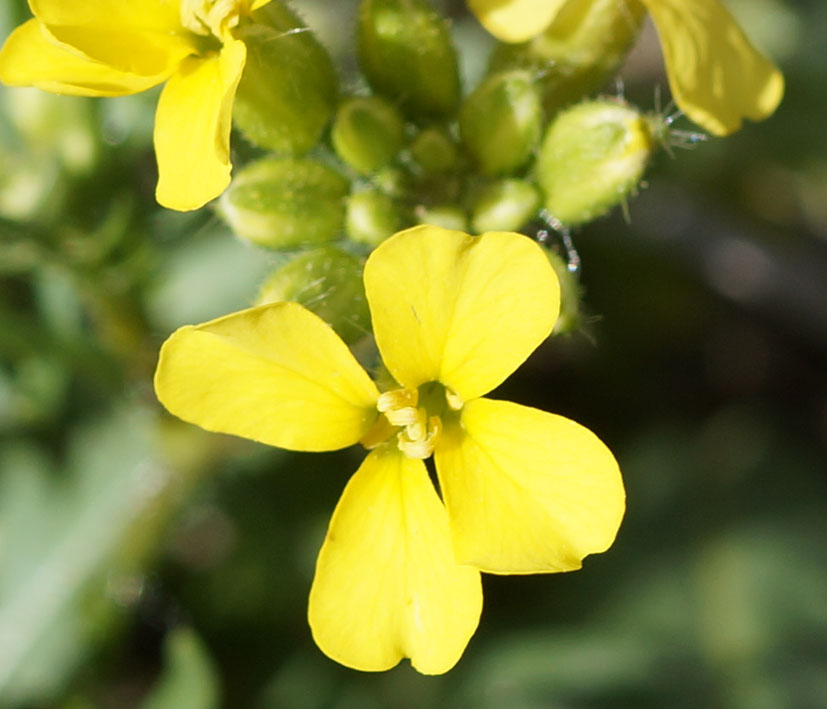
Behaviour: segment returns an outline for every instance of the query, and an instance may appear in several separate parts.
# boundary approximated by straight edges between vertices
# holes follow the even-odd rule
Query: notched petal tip
[[[393,667],[406,656],[422,674],[443,674],[457,663],[477,626],[483,604],[479,573],[474,569],[457,565],[452,554],[447,516],[421,461],[406,458],[389,445],[372,451],[347,486],[336,509],[318,559],[307,613],[315,642],[325,654],[343,665],[364,671],[382,671]]]
[[[429,226],[403,231],[382,243],[370,256],[365,267],[364,278],[377,344],[385,364],[395,380],[412,389],[430,381],[440,381],[464,402],[489,391],[506,379],[550,333],[559,311],[560,295],[559,281],[539,245],[523,235],[496,231],[475,237],[456,231]]]

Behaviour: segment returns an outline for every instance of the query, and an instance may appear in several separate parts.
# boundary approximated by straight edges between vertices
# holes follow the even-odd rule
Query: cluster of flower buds
[[[548,248],[549,257],[561,273],[575,264],[568,231],[603,216],[635,195],[656,148],[681,140],[667,116],[645,113],[620,97],[597,94],[618,70],[648,14],[658,32],[673,98],[682,112],[710,133],[723,136],[738,129],[744,118],[759,120],[773,113],[784,91],[782,74],[756,50],[719,0],[468,0],[469,9],[498,41],[479,85],[463,87],[449,21],[427,0],[361,0],[356,21],[356,52],[363,81],[348,81],[364,90],[343,93],[331,56],[285,0],[181,0],[177,3],[147,3],[140,12],[126,8],[112,19],[129,39],[119,53],[103,41],[95,15],[61,8],[60,3],[30,3],[35,17],[14,30],[0,50],[0,82],[86,96],[122,96],[163,83],[153,131],[159,178],[155,196],[162,205],[180,210],[196,209],[220,195],[216,209],[239,237],[283,254],[278,290],[320,310],[340,332],[363,320],[357,300],[351,311],[329,307],[329,302],[347,294],[369,252],[400,229],[424,223],[465,232],[521,231],[532,236],[545,227],[560,232],[564,258]],[[39,207],[49,184],[36,188],[0,182],[0,214]],[[577,327],[580,296],[576,276],[562,278],[564,319],[556,332]],[[260,152],[252,162],[231,162],[231,124]],[[65,157],[77,171],[96,157],[75,150]]]
[[[577,227],[603,215],[635,193],[656,146],[667,138],[661,117],[645,114],[618,97],[590,97],[613,75],[637,35],[644,13],[636,4],[630,13],[623,3],[599,0],[564,12],[542,34],[523,44],[498,43],[483,80],[463,97],[457,56],[447,20],[426,0],[361,0],[356,32],[359,66],[370,91],[338,97],[331,61],[313,34],[277,0],[254,12],[256,22],[243,26],[249,56],[236,98],[233,118],[248,140],[272,153],[236,170],[232,184],[218,202],[218,211],[237,235],[260,246],[282,251],[285,257],[262,297],[290,297],[321,313],[347,339],[353,339],[364,316],[361,293],[351,309],[329,305],[359,283],[360,260],[384,240],[404,227],[426,223],[473,233],[535,230],[542,222],[559,231]],[[576,274],[568,273],[567,260],[548,248],[549,258],[564,277],[563,311],[572,315],[561,319],[557,332],[577,328],[580,295]]]

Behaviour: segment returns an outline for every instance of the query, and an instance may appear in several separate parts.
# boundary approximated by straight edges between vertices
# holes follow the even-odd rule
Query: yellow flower
[[[653,19],[661,41],[671,90],[677,104],[689,118],[713,134],[725,135],[740,129],[743,118],[761,120],[773,114],[784,93],[784,79],[780,71],[752,46],[729,12],[719,0],[616,0],[620,3],[643,3]],[[522,42],[542,32],[561,12],[574,4],[585,6],[594,0],[468,0],[469,6],[489,32],[504,42]]]
[[[9,37],[0,51],[0,81],[11,86],[35,86],[46,91],[86,96],[118,96],[136,93],[166,81],[156,111],[154,139],[159,175],[156,196],[159,203],[175,210],[196,209],[220,194],[229,183],[231,169],[229,145],[233,99],[246,60],[246,44],[233,38],[232,30],[241,17],[266,4],[269,0],[52,0],[28,0],[34,18],[20,26]]]
[[[578,569],[585,555],[606,550],[613,542],[624,511],[624,491],[617,464],[609,450],[593,433],[564,417],[482,396],[501,383],[550,333],[559,310],[559,283],[540,246],[519,234],[494,232],[477,237],[424,225],[400,233],[380,245],[366,262],[364,278],[378,349],[397,385],[382,393],[331,328],[302,306],[286,302],[257,307],[175,332],[162,348],[154,385],[159,399],[173,414],[210,430],[234,434],[291,450],[324,451],[361,443],[371,451],[343,491],[319,556],[309,604],[309,620],[316,643],[327,655],[345,665],[362,670],[385,670],[408,656],[416,669],[429,675],[445,672],[457,662],[478,623],[482,601],[479,571],[513,575]],[[442,497],[434,489],[423,461],[433,453]]]

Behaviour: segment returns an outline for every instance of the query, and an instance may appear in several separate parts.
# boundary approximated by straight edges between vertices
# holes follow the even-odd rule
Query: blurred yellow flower
[[[331,328],[301,305],[285,302],[252,308],[200,325],[181,328],[163,345],[155,379],[157,397],[173,414],[210,430],[234,434],[292,450],[324,451],[360,442],[371,451],[342,493],[320,553],[310,597],[309,620],[316,642],[327,655],[345,665],[362,670],[385,670],[409,656],[414,667],[427,675],[445,672],[457,662],[478,624],[482,602],[479,571],[513,575],[578,569],[585,555],[606,550],[613,542],[624,511],[624,491],[618,466],[609,450],[593,433],[564,417],[481,396],[503,382],[550,333],[559,309],[559,283],[540,246],[520,234],[492,232],[478,237],[423,225],[400,233],[380,245],[366,262],[364,278],[378,350],[396,385],[382,393]],[[433,453],[442,497],[436,493],[423,460]]]
[[[689,118],[715,135],[725,135],[740,129],[743,119],[761,120],[774,113],[784,93],[784,76],[775,66],[753,47],[730,13],[719,0],[616,0],[625,3],[643,3],[653,20],[661,41],[671,90],[676,103]],[[585,6],[594,0],[468,0],[469,6],[486,28],[499,39],[506,42],[521,42],[541,33],[563,9],[575,4]]]
[[[34,18],[20,26],[9,37],[0,51],[0,81],[11,86],[34,86],[50,92],[89,96],[118,96],[136,93],[166,81],[156,111],[154,139],[159,175],[156,196],[159,203],[174,210],[196,209],[220,194],[229,183],[231,170],[229,143],[233,99],[246,60],[246,48],[243,42],[233,38],[232,31],[241,16],[267,4],[269,0],[28,0]]]

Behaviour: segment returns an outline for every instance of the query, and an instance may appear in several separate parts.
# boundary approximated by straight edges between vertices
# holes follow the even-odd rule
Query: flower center
[[[387,391],[380,395],[377,404],[378,410],[384,415],[378,424],[377,435],[369,437],[365,443],[366,447],[373,447],[370,442],[377,444],[386,440],[395,432],[398,447],[407,457],[425,459],[432,454],[443,427],[442,418],[448,410],[458,411],[463,403],[454,393],[435,382],[429,382],[415,390],[404,388]]]
[[[182,25],[193,33],[204,36],[213,36],[222,39],[230,29],[238,25],[240,8],[243,0],[182,0],[180,12]]]

